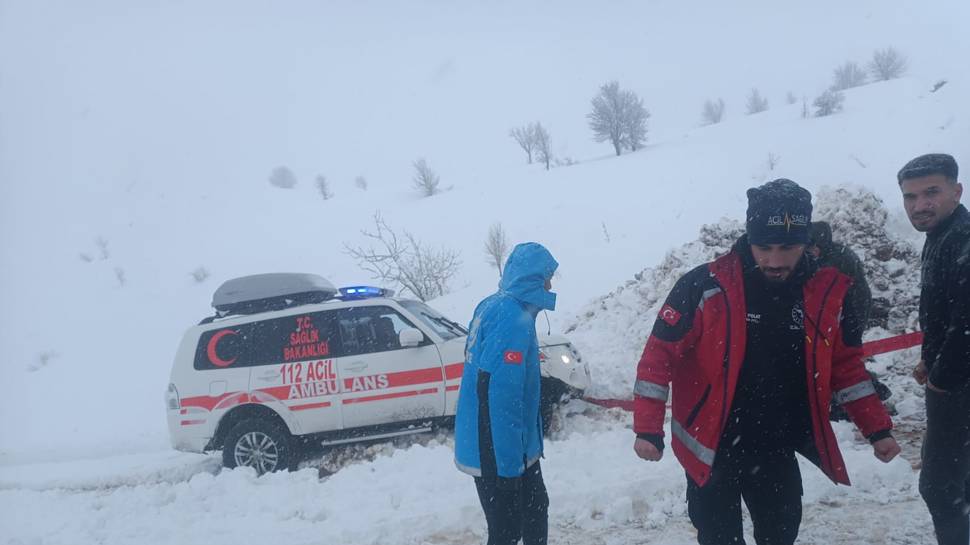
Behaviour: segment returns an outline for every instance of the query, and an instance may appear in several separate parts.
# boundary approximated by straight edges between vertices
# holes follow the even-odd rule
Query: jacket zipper
[[[691,410],[684,424],[685,429],[690,427],[693,422],[699,413],[700,410],[708,399],[711,388],[711,384],[708,384],[704,390],[699,400]]]
[[[722,368],[723,381],[721,425],[721,433],[726,423],[728,410],[728,406],[729,361],[731,341],[731,313],[730,302],[728,298],[727,293],[721,285],[715,281],[724,296],[727,322],[726,327],[726,337]]]
[[[837,276],[832,281],[826,290],[822,299],[816,322],[812,323],[815,329],[815,334],[812,343],[812,376],[813,382],[812,387],[814,390],[816,397],[815,409],[820,423],[820,428],[824,427],[824,423],[827,419],[823,413],[823,408],[817,397],[817,392],[818,370],[817,361],[818,339],[821,334],[819,325],[822,320],[822,315],[825,309],[827,300],[837,280]],[[830,470],[834,470],[831,458],[830,447],[828,443],[828,439],[823,430],[820,430],[825,450],[825,455],[827,459]]]

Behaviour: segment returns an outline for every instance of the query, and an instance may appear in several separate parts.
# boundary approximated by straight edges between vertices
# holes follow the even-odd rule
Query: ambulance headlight
[[[571,358],[567,355],[563,354],[562,356],[561,354],[561,360],[563,364],[569,364],[572,362]]]

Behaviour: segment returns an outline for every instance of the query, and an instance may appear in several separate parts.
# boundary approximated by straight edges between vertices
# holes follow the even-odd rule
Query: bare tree
[[[324,200],[328,200],[334,196],[332,192],[328,181],[324,175],[318,175],[315,180],[316,186],[321,195]]]
[[[816,98],[813,103],[816,109],[815,117],[822,117],[831,115],[842,110],[843,105],[844,95],[838,91],[834,91],[830,89],[826,91]]]
[[[485,251],[488,263],[496,267],[501,278],[502,270],[508,251],[508,242],[503,228],[501,223],[495,223],[490,227],[485,244]]]
[[[359,189],[366,191],[368,188],[368,182],[364,176],[357,176],[354,181],[355,186]]]
[[[297,179],[294,173],[287,166],[279,166],[272,170],[269,179],[269,183],[276,187],[287,189],[291,189],[297,185]]]
[[[550,138],[548,131],[538,122],[534,123],[534,128],[536,155],[537,159],[544,164],[546,170],[550,170],[550,163],[552,160],[552,156]]]
[[[514,128],[510,131],[510,135],[527,154],[527,161],[529,165],[533,162],[533,155],[536,145],[536,136],[535,132],[536,124],[534,123],[525,126]]]
[[[833,73],[833,82],[830,88],[834,91],[839,91],[860,86],[865,84],[867,79],[865,71],[855,62],[851,61],[847,61],[835,69]]]
[[[641,99],[634,92],[621,90],[617,81],[614,80],[602,85],[599,93],[592,101],[592,111],[586,116],[594,133],[594,140],[598,142],[610,141],[617,156],[621,154],[623,148],[627,146],[632,152],[641,147],[646,137],[646,121],[650,115],[644,107]]]
[[[746,110],[748,115],[759,113],[768,110],[768,100],[761,95],[757,88],[753,88],[748,95],[746,105]]]
[[[788,105],[792,105],[796,103],[797,103],[798,99],[796,95],[793,92],[789,91],[786,96],[786,101]]]
[[[720,123],[722,121],[725,109],[725,104],[723,100],[719,98],[717,101],[707,100],[704,105],[702,113],[702,121],[704,125],[708,125]]]
[[[420,158],[413,163],[415,173],[412,179],[413,187],[419,190],[424,196],[429,197],[435,195],[438,191],[438,187],[440,183],[440,178],[436,172],[429,166],[424,158]]]
[[[372,233],[362,229],[361,233],[372,241],[372,245],[368,247],[357,247],[345,246],[345,252],[357,261],[359,266],[383,282],[392,282],[407,290],[424,302],[449,292],[449,282],[457,273],[461,265],[460,252],[444,248],[433,248],[420,241],[405,229],[400,237],[386,223],[379,212],[374,215],[375,229]]]
[[[905,72],[907,68],[907,62],[906,57],[891,47],[884,49],[875,51],[873,57],[868,66],[871,75],[875,81],[885,81],[901,77]]]

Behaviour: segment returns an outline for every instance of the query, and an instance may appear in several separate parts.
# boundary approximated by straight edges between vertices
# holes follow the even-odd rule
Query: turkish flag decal
[[[513,351],[509,350],[504,352],[504,363],[509,364],[513,364],[517,365],[522,364],[523,360],[523,353],[519,351]]]
[[[661,319],[671,326],[675,326],[678,322],[681,316],[681,314],[670,305],[666,303],[662,309],[661,308],[660,315]]]

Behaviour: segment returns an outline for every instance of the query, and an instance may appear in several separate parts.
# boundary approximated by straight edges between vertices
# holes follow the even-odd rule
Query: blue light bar
[[[393,290],[371,286],[352,286],[348,287],[343,287],[339,289],[341,299],[346,300],[371,298],[378,297],[389,297],[393,296],[394,292]]]

